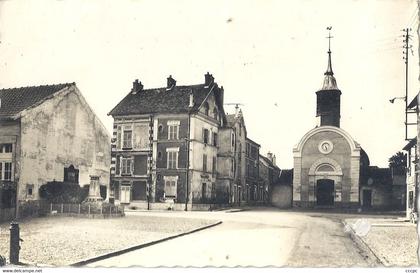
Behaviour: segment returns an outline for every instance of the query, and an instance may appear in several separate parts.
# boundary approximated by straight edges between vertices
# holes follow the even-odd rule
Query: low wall
[[[165,210],[184,211],[185,209],[185,203],[171,203],[157,202],[155,203],[150,203],[149,206],[150,210]],[[190,204],[187,205],[187,210],[190,211],[207,211],[220,207],[224,207],[229,205],[226,204],[222,204],[224,205],[218,204],[219,205],[211,204],[205,204],[193,203],[192,205]],[[148,208],[148,203],[146,202],[132,202],[128,205],[124,207],[126,211],[133,210],[147,210]]]
[[[117,217],[124,216],[124,206],[119,205],[115,205],[107,203],[92,203],[70,204],[54,204],[50,203],[47,212],[48,216],[53,216],[57,215],[62,216],[85,217],[92,218],[100,218]]]
[[[279,208],[291,208],[292,204],[292,187],[289,185],[277,184],[272,186],[270,200],[272,205]]]

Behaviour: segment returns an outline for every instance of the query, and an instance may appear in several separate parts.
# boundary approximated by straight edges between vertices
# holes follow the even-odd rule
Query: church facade
[[[359,186],[361,167],[363,170],[366,160],[368,165],[367,155],[363,151],[358,143],[344,130],[340,126],[340,100],[341,92],[338,88],[331,64],[331,50],[328,49],[328,64],[322,88],[316,92],[317,98],[317,115],[320,119],[320,124],[305,134],[293,150],[294,161],[293,180],[293,206],[308,208],[345,208],[358,207],[360,203],[359,196]]]

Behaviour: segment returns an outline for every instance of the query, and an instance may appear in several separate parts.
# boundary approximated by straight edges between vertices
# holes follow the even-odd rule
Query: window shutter
[[[117,156],[116,159],[116,167],[115,174],[118,175],[120,174],[120,166],[121,168],[120,164],[121,162],[120,160],[120,156]]]
[[[130,157],[130,172],[132,176],[134,172],[133,173],[134,167],[134,158],[132,157]]]

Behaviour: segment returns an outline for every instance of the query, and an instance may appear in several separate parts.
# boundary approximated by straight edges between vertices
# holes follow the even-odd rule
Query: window
[[[123,148],[127,149],[131,149],[132,147],[132,131],[130,130],[124,130],[123,135]]]
[[[178,139],[179,137],[179,128],[180,122],[178,121],[168,121],[168,139],[172,140],[174,139]]]
[[[217,146],[217,140],[218,142],[217,135],[218,137],[217,133],[213,133],[213,145],[216,146]]]
[[[12,177],[12,163],[10,162],[5,162],[4,165],[4,180],[9,181],[11,181]]]
[[[158,154],[158,158],[159,160],[162,159],[162,152],[159,151]]]
[[[78,184],[79,182],[79,170],[74,168],[73,164],[72,166],[71,164],[68,168],[64,168],[64,181],[66,182]]]
[[[130,158],[121,158],[121,174],[124,175],[131,175],[132,171],[131,172],[132,159]]]
[[[136,175],[146,175],[147,173],[147,155],[135,155],[134,158],[134,168],[133,173]]]
[[[10,162],[0,162],[0,180],[9,181],[13,180],[12,179],[12,163]]]
[[[207,172],[207,155],[203,154],[203,172]]]
[[[164,188],[165,193],[165,197],[170,198],[176,198],[177,194],[177,183],[178,177],[176,176],[164,176],[165,186],[165,190]]]
[[[209,130],[207,129],[203,129],[203,142],[206,144],[210,143],[209,142]]]
[[[12,151],[12,144],[0,144],[0,153],[11,153]]]
[[[33,191],[34,185],[32,184],[27,184],[26,186],[27,192],[27,196],[33,196]]]
[[[170,169],[177,169],[178,167],[178,156],[179,148],[168,148],[167,151],[167,168]]]

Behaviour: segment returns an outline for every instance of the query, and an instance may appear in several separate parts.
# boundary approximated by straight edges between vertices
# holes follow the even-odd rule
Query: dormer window
[[[213,110],[213,118],[217,120],[218,120],[218,112],[216,107],[214,107]]]
[[[203,105],[204,110],[204,114],[207,116],[209,115],[209,105],[206,101]]]
[[[10,143],[6,144],[0,144],[0,153],[12,153],[12,144],[8,144]]]

